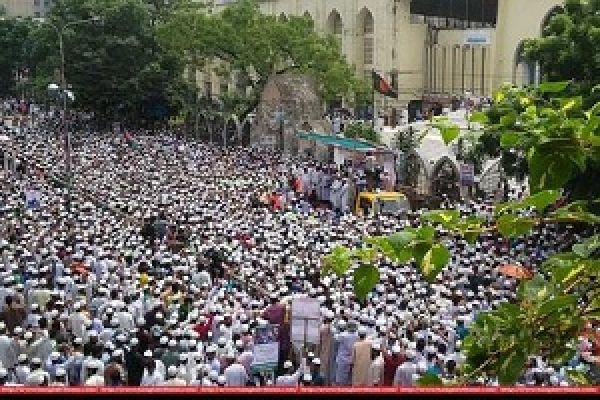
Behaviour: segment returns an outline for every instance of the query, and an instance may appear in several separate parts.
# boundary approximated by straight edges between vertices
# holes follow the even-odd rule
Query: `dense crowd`
[[[321,258],[337,245],[362,246],[363,236],[389,234],[409,226],[419,226],[421,210],[381,215],[354,215],[349,204],[359,187],[347,187],[346,201],[331,195],[331,185],[320,186],[322,171],[343,187],[352,175],[371,170],[368,164],[355,169],[289,157],[283,158],[269,150],[250,148],[224,148],[179,140],[165,132],[129,137],[136,147],[116,134],[79,134],[73,153],[74,187],[70,201],[60,180],[52,177],[64,173],[62,142],[46,129],[32,128],[25,139],[15,139],[24,168],[4,175],[0,197],[0,384],[8,385],[192,385],[211,386],[301,385],[410,386],[426,373],[436,374],[446,382],[453,382],[464,359],[460,346],[477,314],[514,300],[517,280],[498,273],[499,267],[510,262],[535,272],[543,259],[568,247],[581,236],[571,227],[539,226],[531,236],[510,242],[488,232],[472,245],[438,227],[437,232],[451,250],[452,258],[433,285],[423,280],[412,263],[399,264],[380,258],[380,281],[364,303],[353,294],[352,273],[339,277],[321,272]],[[599,344],[583,336],[577,353],[568,365],[558,368],[549,365],[543,354],[533,354],[519,385],[568,385],[567,368],[589,368],[588,355],[600,351]],[[290,304],[300,296],[317,299],[322,311],[317,343],[292,342]],[[260,328],[272,325],[278,326],[279,362],[270,373],[253,368],[255,334]],[[446,200],[442,207],[459,209],[463,215],[481,214],[491,222],[493,206],[489,202],[463,199],[455,203]],[[497,385],[495,375],[479,379],[477,384]],[[382,187],[384,180],[375,178],[370,184]]]

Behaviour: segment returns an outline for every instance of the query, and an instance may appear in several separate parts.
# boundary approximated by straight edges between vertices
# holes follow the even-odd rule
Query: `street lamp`
[[[70,210],[71,198],[72,171],[71,158],[71,141],[70,132],[68,128],[67,107],[67,102],[69,98],[74,99],[73,93],[67,89],[65,74],[64,30],[68,27],[80,24],[101,22],[103,18],[96,16],[87,19],[72,21],[62,25],[60,27],[48,20],[43,21],[53,28],[57,35],[59,43],[60,61],[60,86],[53,84],[48,85],[48,90],[56,91],[58,90],[62,97],[62,103],[63,109],[62,120],[65,142],[65,148],[64,152],[65,158],[65,162],[67,190],[66,207]]]

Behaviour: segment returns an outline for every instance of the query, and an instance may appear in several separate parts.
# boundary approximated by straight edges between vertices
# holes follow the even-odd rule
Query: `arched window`
[[[357,52],[362,59],[360,60],[364,70],[366,70],[374,64],[374,30],[375,28],[373,15],[367,8],[363,8],[359,14],[357,27],[358,27],[360,51]]]
[[[330,14],[327,21],[327,31],[332,34],[337,35],[342,35],[343,33],[343,22],[341,16],[337,10],[333,10]]]
[[[515,53],[515,57],[513,77],[513,84],[517,86],[525,86],[530,85],[535,83],[535,63],[532,61],[526,59],[524,53],[524,42],[521,42],[518,46]]]

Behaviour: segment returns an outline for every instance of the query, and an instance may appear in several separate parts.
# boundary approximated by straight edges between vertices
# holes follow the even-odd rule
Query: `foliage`
[[[594,93],[593,88],[600,83],[600,61],[596,56],[600,48],[600,20],[598,16],[600,12],[600,2],[584,0],[566,0],[560,12],[554,14],[543,28],[542,37],[525,41],[525,56],[530,60],[539,62],[544,81],[555,82],[569,79],[574,82],[569,89],[571,96],[580,95],[584,96],[584,103],[587,108],[600,100],[598,93]]]
[[[450,257],[443,240],[448,237],[462,236],[472,244],[483,232],[497,232],[507,238],[521,238],[540,225],[556,223],[600,224],[600,216],[590,211],[594,202],[578,201],[556,208],[557,202],[570,182],[579,179],[581,173],[600,163],[600,103],[585,111],[581,97],[559,97],[568,86],[568,82],[542,83],[537,90],[504,87],[495,94],[495,108],[501,115],[474,113],[472,121],[484,124],[483,131],[495,134],[502,147],[523,154],[528,169],[532,195],[524,200],[495,206],[495,219],[491,224],[476,216],[464,217],[454,210],[430,211],[422,215],[420,227],[406,229],[388,236],[364,238],[364,249],[337,248],[323,262],[324,272],[340,274],[353,273],[356,281],[364,284],[354,292],[362,299],[373,287],[364,287],[366,270],[360,266],[374,264],[379,254],[396,263],[413,263],[426,281],[434,282]],[[577,242],[570,252],[554,255],[543,264],[541,273],[519,285],[516,302],[504,303],[492,311],[479,314],[462,346],[467,358],[459,383],[467,383],[484,374],[497,374],[501,384],[514,384],[521,373],[528,358],[533,355],[546,354],[551,365],[562,366],[572,359],[578,334],[586,321],[600,319],[600,300],[597,282],[600,277],[600,235]],[[457,137],[444,120],[438,120],[439,127],[447,130],[442,135],[447,143]],[[577,370],[568,373],[574,383],[585,383],[591,378]],[[436,233],[443,229],[449,232],[443,237]],[[426,378],[422,384],[432,384]]]
[[[356,139],[362,139],[371,142],[376,143],[380,143],[381,139],[379,134],[375,131],[371,125],[367,123],[358,122],[347,125],[343,132],[345,137]]]
[[[290,16],[285,20],[261,13],[256,1],[243,0],[226,7],[221,13],[211,13],[194,2],[181,2],[164,22],[158,28],[160,39],[164,46],[173,50],[190,65],[210,71],[211,68],[226,79],[237,73],[241,73],[248,77],[248,106],[240,115],[241,120],[258,105],[258,99],[270,77],[277,74],[292,73],[305,74],[316,78],[320,96],[325,101],[330,101],[344,95],[350,96],[356,93],[366,93],[364,82],[356,77],[352,68],[343,56],[338,42],[334,37],[321,35],[315,31],[314,22],[308,17]]]
[[[395,148],[404,153],[407,153],[414,149],[419,145],[416,134],[413,128],[409,127],[406,131],[399,131],[396,135],[394,140],[394,144]]]
[[[177,90],[183,87],[180,81],[182,76],[183,66],[176,57],[158,44],[153,25],[155,17],[151,9],[145,4],[136,0],[60,0],[54,4],[49,20],[60,29],[71,21],[84,20],[94,16],[101,16],[103,24],[90,23],[70,25],[64,32],[67,83],[72,86],[80,107],[94,110],[103,115],[118,115],[139,118],[166,117],[157,110],[170,112],[173,105],[177,105]],[[46,40],[57,50],[56,35],[47,24]],[[50,67],[58,67],[58,58],[52,57]]]
[[[0,47],[2,50],[0,53],[0,95],[11,93],[17,85],[17,78],[18,72],[22,72],[27,68],[31,69],[33,66],[31,49],[32,49],[35,26],[31,20],[12,18],[0,19]]]

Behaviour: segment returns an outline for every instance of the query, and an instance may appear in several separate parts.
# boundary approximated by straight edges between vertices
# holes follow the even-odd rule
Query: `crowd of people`
[[[517,280],[498,273],[500,265],[517,263],[535,272],[543,259],[577,241],[581,234],[572,227],[541,226],[532,235],[510,242],[488,232],[472,245],[437,226],[438,234],[451,250],[452,259],[432,285],[423,280],[412,262],[399,264],[383,258],[379,260],[380,281],[364,303],[355,297],[351,272],[342,276],[321,272],[321,258],[337,245],[362,246],[365,235],[382,235],[420,224],[421,209],[400,214],[353,215],[349,201],[332,200],[331,191],[320,185],[319,170],[347,186],[350,171],[342,167],[280,156],[274,151],[256,148],[227,148],[176,139],[166,132],[132,136],[139,146],[132,147],[115,134],[79,134],[73,152],[73,187],[70,192],[56,177],[64,172],[63,142],[45,128],[30,128],[26,140],[14,139],[25,168],[15,173],[6,171],[1,182],[0,205],[0,385],[53,386],[69,385],[142,386],[172,385],[225,386],[412,386],[426,373],[436,374],[445,382],[454,382],[465,359],[460,347],[477,315],[514,299]],[[583,336],[577,353],[567,366],[551,366],[542,354],[532,354],[530,364],[519,381],[520,385],[568,385],[567,368],[588,368],[588,355],[600,352],[599,344]],[[290,304],[301,296],[319,300],[321,321],[317,341],[307,346],[292,340]],[[278,365],[267,371],[254,369],[254,338],[258,328],[277,325]],[[481,214],[491,221],[493,207],[489,202],[463,199],[455,204],[447,200],[442,207],[459,209],[463,215]],[[495,375],[471,383],[482,385],[498,385]],[[35,202],[26,201],[30,192],[39,194]]]

